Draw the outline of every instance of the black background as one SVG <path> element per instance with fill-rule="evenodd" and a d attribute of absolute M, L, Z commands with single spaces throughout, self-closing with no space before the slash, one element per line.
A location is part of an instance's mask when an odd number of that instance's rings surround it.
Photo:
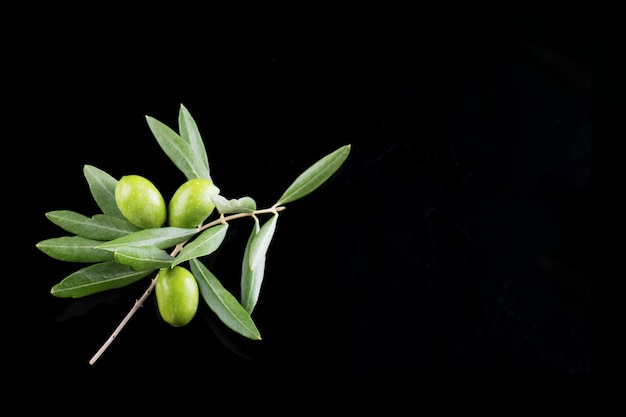
<path fill-rule="evenodd" d="M 19 213 L 29 232 L 17 239 L 21 266 L 13 301 L 22 306 L 15 345 L 27 368 L 35 372 L 89 376 L 139 374 L 159 365 L 159 371 L 250 374 L 309 372 L 370 373 L 395 372 L 535 372 L 583 374 L 592 372 L 592 285 L 595 271 L 591 145 L 593 103 L 588 88 L 592 67 L 611 47 L 604 35 L 614 29 L 609 21 L 591 21 L 583 11 L 519 2 L 503 8 L 497 17 L 469 8 L 458 13 L 363 10 L 350 12 L 265 10 L 256 13 L 186 10 L 192 24 L 175 15 L 97 18 L 100 14 L 85 13 L 81 18 L 26 24 L 6 35 L 10 114 L 11 154 L 5 154 L 5 163 L 13 165 L 11 183 L 28 203 Z M 260 300 L 253 315 L 264 340 L 248 341 L 225 330 L 204 305 L 190 326 L 176 330 L 160 322 L 151 298 L 94 366 L 86 364 L 142 293 L 148 281 L 76 301 L 51 297 L 50 288 L 78 267 L 46 257 L 34 247 L 38 241 L 65 234 L 43 216 L 48 210 L 67 209 L 90 215 L 98 213 L 81 170 L 88 163 L 119 177 L 133 172 L 150 178 L 168 197 L 184 179 L 159 148 L 144 120 L 147 114 L 175 128 L 180 103 L 191 111 L 205 140 L 214 180 L 228 198 L 252 195 L 260 207 L 270 206 L 300 172 L 337 147 L 350 143 L 353 151 L 340 171 L 318 191 L 288 206 L 281 216 L 270 251 Z M 212 271 L 236 294 L 241 255 L 251 223 L 242 219 L 231 226 L 227 240 L 212 261 Z M 25 307 L 21 293 L 30 293 Z"/>

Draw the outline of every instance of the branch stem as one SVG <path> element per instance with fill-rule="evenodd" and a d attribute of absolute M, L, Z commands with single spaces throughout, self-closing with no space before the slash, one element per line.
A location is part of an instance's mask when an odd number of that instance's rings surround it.
<path fill-rule="evenodd" d="M 134 305 L 100 348 L 92 357 L 89 361 L 89 365 L 94 365 L 101 356 L 110 346 L 133 316 L 144 304 L 153 291 L 157 281 L 158 273 L 151 279 L 149 286 L 140 298 L 135 301 Z M 226 216 L 221 214 L 219 218 L 198 227 L 197 233 L 219 224 L 225 224 L 232 220 L 259 215 L 272 213 L 276 214 L 286 208 L 283 206 L 273 206 L 266 209 L 255 210 L 251 212 L 238 213 Z M 175 246 L 170 255 L 175 256 L 180 252 L 188 240 Z"/>

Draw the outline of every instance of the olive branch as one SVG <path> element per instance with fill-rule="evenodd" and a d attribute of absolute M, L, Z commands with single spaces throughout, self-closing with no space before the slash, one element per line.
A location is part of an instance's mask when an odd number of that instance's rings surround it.
<path fill-rule="evenodd" d="M 140 309 L 153 291 L 157 281 L 158 273 L 152 278 L 148 287 L 140 298 L 138 298 L 131 309 L 116 328 L 105 342 L 89 361 L 89 365 L 93 365 L 117 337 L 126 324 L 128 323 L 136 311 Z M 198 232 L 209 228 L 219 224 L 225 224 L 229 221 L 237 219 L 251 216 L 258 222 L 256 215 L 271 213 L 276 214 L 286 208 L 283 206 L 266 209 L 258 210 L 248 213 L 241 213 L 233 214 L 228 216 L 220 215 L 219 219 L 210 222 L 198 228 Z M 169 256 L 175 257 L 182 249 L 187 242 L 186 241 L 176 245 Z"/>
<path fill-rule="evenodd" d="M 122 330 L 153 292 L 157 282 L 158 271 L 188 262 L 203 300 L 227 327 L 245 337 L 254 340 L 261 340 L 261 335 L 252 318 L 254 308 L 258 300 L 265 271 L 266 256 L 275 232 L 279 213 L 285 209 L 285 205 L 306 196 L 318 188 L 336 173 L 348 157 L 352 145 L 346 144 L 321 158 L 298 176 L 270 208 L 257 209 L 255 200 L 247 196 L 236 199 L 227 199 L 221 193 L 210 195 L 219 217 L 193 228 L 165 226 L 150 228 L 141 228 L 128 221 L 121 212 L 115 198 L 115 190 L 119 180 L 101 169 L 85 164 L 83 171 L 93 197 L 101 212 L 89 217 L 71 210 L 58 210 L 47 212 L 45 217 L 70 234 L 43 240 L 35 246 L 48 256 L 61 261 L 89 264 L 68 275 L 51 288 L 51 295 L 62 298 L 78 298 L 123 287 L 153 275 L 147 288 L 89 362 L 92 366 L 120 334 Z M 178 120 L 178 132 L 149 116 L 145 116 L 149 127 L 162 150 L 188 180 L 199 178 L 211 179 L 207 153 L 196 123 L 187 109 L 181 103 Z M 254 224 L 242 258 L 239 298 L 230 293 L 201 261 L 203 257 L 210 255 L 223 243 L 231 221 L 252 216 Z M 262 225 L 260 215 L 271 215 Z"/>

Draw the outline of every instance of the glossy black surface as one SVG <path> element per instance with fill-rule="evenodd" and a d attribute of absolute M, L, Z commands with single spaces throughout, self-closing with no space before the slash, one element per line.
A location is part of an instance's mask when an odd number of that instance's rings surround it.
<path fill-rule="evenodd" d="M 18 348 L 27 369 L 48 374 L 125 375 L 152 371 L 157 363 L 161 372 L 264 374 L 314 372 L 523 372 L 588 373 L 592 371 L 592 284 L 595 273 L 591 149 L 592 105 L 588 90 L 590 30 L 582 17 L 557 15 L 529 21 L 510 11 L 502 19 L 427 17 L 393 14 L 363 18 L 317 16 L 257 19 L 224 18 L 207 22 L 206 26 L 159 28 L 50 26 L 11 49 L 17 95 L 13 97 L 15 138 L 17 172 L 29 166 L 30 178 L 20 190 L 31 201 L 18 213 L 30 231 L 19 239 L 20 270 L 18 289 L 30 293 L 24 318 L 16 323 Z M 180 102 L 192 112 L 206 143 L 214 179 L 227 197 L 252 196 L 260 206 L 270 206 L 295 177 L 318 158 L 349 142 L 353 151 L 343 168 L 322 188 L 282 212 L 268 258 L 265 281 L 254 317 L 264 339 L 253 343 L 226 330 L 205 307 L 187 328 L 174 329 L 159 321 L 152 297 L 94 366 L 86 364 L 144 290 L 148 282 L 78 300 L 54 299 L 49 289 L 76 267 L 47 257 L 33 246 L 39 241 L 64 234 L 43 216 L 49 210 L 70 209 L 90 216 L 97 212 L 81 170 L 88 163 L 117 176 L 136 172 L 151 179 L 169 196 L 184 179 L 161 151 L 144 121 L 148 114 L 174 127 Z M 236 294 L 242 253 L 250 222 L 234 223 L 220 252 L 211 260 L 214 273 Z"/>

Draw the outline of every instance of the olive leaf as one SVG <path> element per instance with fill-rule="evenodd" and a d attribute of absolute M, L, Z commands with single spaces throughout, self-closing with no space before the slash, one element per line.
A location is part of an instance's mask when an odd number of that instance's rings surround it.
<path fill-rule="evenodd" d="M 123 219 L 124 217 L 117 206 L 115 199 L 115 190 L 118 180 L 101 169 L 91 165 L 84 165 L 83 172 L 88 184 L 91 194 L 102 213 Z"/>
<path fill-rule="evenodd" d="M 265 271 L 266 255 L 271 241 L 275 233 L 278 216 L 276 213 L 261 226 L 260 228 L 258 218 L 254 217 L 255 223 L 245 248 L 243 257 L 241 275 L 241 303 L 248 313 L 252 312 L 258 300 Z"/>
<path fill-rule="evenodd" d="M 276 205 L 282 205 L 299 199 L 307 195 L 319 187 L 333 175 L 341 166 L 347 158 L 351 148 L 350 144 L 341 147 L 322 158 L 315 163 L 302 173 L 296 179 L 287 189 L 279 199 Z"/>
<path fill-rule="evenodd" d="M 237 199 L 231 199 L 229 200 L 219 194 L 212 194 L 211 198 L 216 208 L 220 214 L 250 213 L 254 212 L 257 208 L 256 203 L 251 197 L 244 197 Z"/>
<path fill-rule="evenodd" d="M 52 238 L 40 241 L 35 246 L 49 256 L 58 260 L 70 262 L 89 263 L 107 261 L 113 260 L 113 254 L 104 250 L 97 249 L 96 246 L 102 244 L 102 241 L 90 239 L 79 236 L 64 236 L 62 237 Z"/>
<path fill-rule="evenodd" d="M 121 247 L 128 246 L 154 246 L 160 249 L 165 249 L 174 246 L 187 240 L 197 233 L 197 228 L 163 227 L 158 228 L 144 229 L 107 242 L 103 242 L 96 248 L 107 250 L 114 251 Z"/>
<path fill-rule="evenodd" d="M 120 264 L 114 261 L 109 261 L 91 265 L 74 272 L 52 287 L 51 294 L 57 297 L 64 298 L 78 298 L 104 291 L 123 287 L 139 280 L 155 270 L 134 271 L 131 267 Z"/>
<path fill-rule="evenodd" d="M 124 246 L 115 250 L 114 255 L 114 260 L 121 264 L 128 266 L 137 271 L 152 269 L 157 269 L 171 267 L 176 258 L 172 256 L 165 251 L 154 246 Z"/>
<path fill-rule="evenodd" d="M 115 239 L 140 230 L 140 228 L 121 218 L 103 214 L 99 214 L 95 215 L 90 218 L 79 213 L 69 210 L 57 210 L 46 213 L 46 217 L 53 223 L 67 231 L 79 236 L 91 239 L 105 241 Z"/>
<path fill-rule="evenodd" d="M 276 213 L 266 221 L 260 229 L 258 233 L 256 233 L 250 244 L 248 259 L 248 265 L 251 270 L 254 270 L 261 262 L 265 257 L 270 244 L 276 229 L 278 214 Z"/>
<path fill-rule="evenodd" d="M 168 126 L 150 116 L 146 116 L 149 127 L 161 148 L 170 159 L 188 179 L 200 178 L 211 179 L 208 167 L 203 161 L 201 156 L 197 155 L 193 146 Z"/>
<path fill-rule="evenodd" d="M 173 262 L 172 267 L 190 259 L 208 255 L 214 252 L 220 246 L 224 239 L 227 231 L 228 225 L 227 223 L 221 224 L 209 228 L 196 237 L 193 241 L 186 245 L 176 257 L 176 260 Z"/>
<path fill-rule="evenodd" d="M 179 127 L 179 133 L 182 138 L 189 143 L 191 148 L 206 168 L 207 174 L 210 174 L 210 171 L 207 153 L 197 125 L 187 108 L 182 103 L 180 106 L 178 121 Z"/>
<path fill-rule="evenodd" d="M 260 333 L 250 315 L 230 292 L 224 288 L 220 282 L 196 257 L 190 260 L 191 271 L 198 283 L 200 292 L 203 298 L 212 311 L 216 314 L 225 325 L 241 335 L 250 339 L 257 340 L 261 339 Z"/>
<path fill-rule="evenodd" d="M 255 269 L 250 268 L 250 249 L 252 243 L 258 235 L 260 230 L 259 219 L 255 215 L 253 229 L 250 235 L 245 248 L 242 263 L 240 291 L 241 293 L 241 303 L 247 312 L 251 314 L 258 300 L 265 269 L 265 255 L 260 259 Z"/>

